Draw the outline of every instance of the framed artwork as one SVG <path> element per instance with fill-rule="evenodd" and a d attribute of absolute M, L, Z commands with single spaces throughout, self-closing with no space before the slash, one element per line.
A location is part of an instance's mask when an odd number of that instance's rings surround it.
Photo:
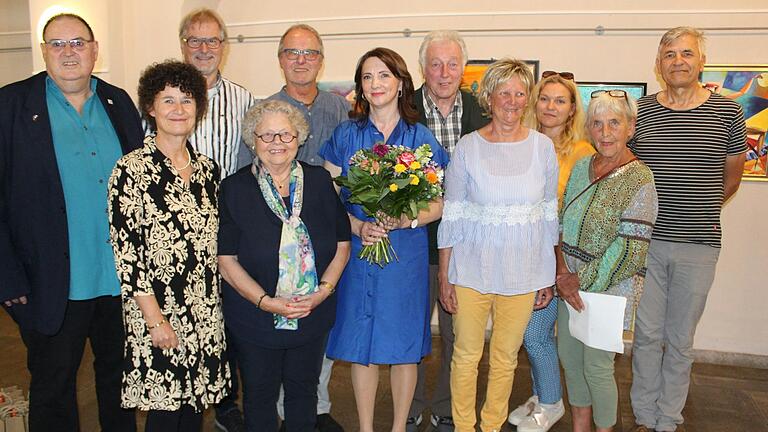
<path fill-rule="evenodd" d="M 768 130 L 768 65 L 726 65 L 714 64 L 705 66 L 699 78 L 704 87 L 715 93 L 734 100 L 742 106 L 747 128 L 747 144 L 748 148 L 742 178 L 744 180 L 768 181 L 768 142 L 765 137 Z"/>
<path fill-rule="evenodd" d="M 460 88 L 473 94 L 476 95 L 483 75 L 488 66 L 498 60 L 496 59 L 491 59 L 487 60 L 469 60 L 464 70 Z M 539 60 L 522 60 L 531 69 L 536 83 L 539 79 Z"/>
<path fill-rule="evenodd" d="M 643 96 L 645 96 L 647 91 L 647 84 L 640 82 L 598 82 L 578 81 L 576 82 L 585 111 L 586 110 L 591 100 L 591 96 L 592 92 L 602 90 L 612 90 L 617 89 L 624 90 L 628 95 L 636 100 Z"/>
<path fill-rule="evenodd" d="M 317 83 L 319 90 L 321 90 L 339 95 L 346 99 L 351 106 L 353 106 L 355 101 L 355 81 L 321 81 Z"/>

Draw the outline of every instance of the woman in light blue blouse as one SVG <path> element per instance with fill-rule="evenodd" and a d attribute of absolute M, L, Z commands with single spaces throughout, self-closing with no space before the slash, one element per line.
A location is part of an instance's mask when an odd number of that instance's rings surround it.
<path fill-rule="evenodd" d="M 442 211 L 442 200 L 435 201 L 414 220 L 377 221 L 366 216 L 361 206 L 348 203 L 349 191 L 342 187 L 340 194 L 349 214 L 352 230 L 352 256 L 338 285 L 338 300 L 336 322 L 330 334 L 327 349 L 327 357 L 351 362 L 352 383 L 355 395 L 361 432 L 372 432 L 378 377 L 378 365 L 392 365 L 390 373 L 394 410 L 392 431 L 404 432 L 417 377 L 417 364 L 431 349 L 429 322 L 430 313 L 428 299 L 428 244 L 426 224 L 439 218 Z M 411 102 L 414 91 L 411 77 L 402 58 L 394 51 L 384 48 L 376 48 L 363 55 L 358 63 L 355 76 L 357 98 L 353 112 L 354 119 L 341 123 L 319 153 L 326 161 L 325 166 L 333 176 L 347 175 L 350 157 L 361 148 L 370 149 L 377 142 L 416 148 L 424 144 L 431 145 L 434 160 L 442 166 L 447 164 L 448 156 L 429 130 L 417 122 L 418 114 Z M 387 235 L 400 259 L 382 268 L 357 258 L 362 246 L 372 244 Z"/>
<path fill-rule="evenodd" d="M 483 431 L 500 430 L 506 419 L 519 348 L 534 306 L 543 308 L 551 301 L 555 275 L 555 247 L 558 242 L 557 198 L 558 164 L 552 141 L 543 134 L 523 126 L 522 120 L 534 82 L 530 68 L 518 60 L 505 59 L 490 65 L 482 79 L 478 101 L 491 116 L 491 123 L 459 141 L 445 176 L 446 190 L 444 212 L 439 231 L 441 303 L 447 311 L 454 314 L 455 341 L 451 369 L 452 413 L 456 432 L 475 431 L 477 367 L 483 352 L 485 331 L 489 316 L 493 319 L 487 392 L 482 410 L 480 427 Z"/>

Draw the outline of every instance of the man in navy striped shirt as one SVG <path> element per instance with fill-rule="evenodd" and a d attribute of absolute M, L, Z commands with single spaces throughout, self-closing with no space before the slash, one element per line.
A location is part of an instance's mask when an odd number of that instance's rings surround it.
<path fill-rule="evenodd" d="M 248 109 L 256 103 L 255 99 L 247 89 L 223 77 L 220 71 L 220 66 L 227 43 L 227 30 L 222 18 L 215 12 L 209 9 L 200 9 L 191 12 L 182 20 L 179 31 L 180 45 L 185 62 L 191 64 L 204 75 L 208 88 L 208 105 L 206 113 L 197 126 L 189 141 L 196 150 L 213 159 L 220 166 L 222 178 L 234 173 L 238 167 L 238 160 L 251 161 L 250 153 L 242 143 L 241 136 L 241 122 Z"/>
<path fill-rule="evenodd" d="M 739 188 L 745 158 L 746 132 L 743 111 L 737 103 L 702 87 L 697 78 L 705 65 L 704 38 L 702 32 L 690 27 L 678 27 L 665 33 L 659 45 L 655 66 L 666 85 L 666 90 L 640 99 L 636 132 L 630 147 L 653 171 L 659 199 L 659 212 L 649 250 L 644 292 L 637 311 L 633 357 L 633 380 L 631 400 L 637 424 L 635 431 L 674 431 L 683 421 L 682 412 L 689 388 L 694 334 L 705 305 L 714 276 L 721 243 L 720 215 L 722 206 Z"/>
<path fill-rule="evenodd" d="M 242 143 L 241 134 L 241 122 L 248 109 L 255 104 L 255 99 L 248 90 L 222 77 L 220 70 L 220 66 L 228 38 L 225 23 L 217 13 L 209 9 L 198 9 L 187 14 L 182 20 L 179 30 L 180 46 L 185 62 L 192 65 L 204 75 L 208 89 L 208 107 L 205 115 L 199 122 L 189 141 L 194 148 L 212 159 L 220 166 L 222 178 L 232 174 L 237 170 L 240 160 L 250 161 L 250 153 Z M 233 385 L 232 392 L 216 406 L 215 426 L 225 432 L 237 432 L 245 430 L 241 412 L 235 403 L 238 397 L 238 382 L 236 354 L 230 342 L 228 348 Z"/>

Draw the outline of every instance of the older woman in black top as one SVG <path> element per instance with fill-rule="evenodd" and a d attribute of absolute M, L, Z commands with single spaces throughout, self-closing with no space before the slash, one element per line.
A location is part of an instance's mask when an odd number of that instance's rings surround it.
<path fill-rule="evenodd" d="M 224 314 L 237 351 L 244 388 L 245 423 L 248 431 L 275 431 L 278 427 L 276 407 L 280 385 L 285 389 L 285 425 L 287 431 L 314 431 L 316 417 L 317 385 L 328 333 L 335 320 L 336 299 L 333 292 L 350 255 L 350 227 L 346 211 L 339 200 L 327 170 L 295 161 L 298 148 L 308 135 L 308 124 L 299 110 L 284 102 L 270 100 L 259 103 L 248 112 L 243 123 L 243 137 L 256 156 L 252 165 L 242 169 L 222 182 L 220 206 L 219 263 L 223 279 Z"/>

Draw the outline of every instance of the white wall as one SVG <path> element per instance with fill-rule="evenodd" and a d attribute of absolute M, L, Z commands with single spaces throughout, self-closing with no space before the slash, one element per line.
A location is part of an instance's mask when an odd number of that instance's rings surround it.
<path fill-rule="evenodd" d="M 26 1 L 18 0 L 0 0 L 0 86 L 28 77 L 31 70 L 32 59 L 29 38 L 29 12 Z"/>
<path fill-rule="evenodd" d="M 392 47 L 405 58 L 414 77 L 419 81 L 417 54 L 423 31 L 439 28 L 463 29 L 471 59 L 499 58 L 505 56 L 540 60 L 541 70 L 567 70 L 576 73 L 577 80 L 646 81 L 651 92 L 660 90 L 652 67 L 658 40 L 665 29 L 679 25 L 693 25 L 707 29 L 728 28 L 732 30 L 709 30 L 708 59 L 710 63 L 768 63 L 768 29 L 768 7 L 764 0 L 717 1 L 711 0 L 678 0 L 671 11 L 666 0 L 635 2 L 612 0 L 589 0 L 580 2 L 578 11 L 571 0 L 551 0 L 547 2 L 505 3 L 495 0 L 429 1 L 396 0 L 374 3 L 348 0 L 318 1 L 269 1 L 141 0 L 129 1 L 67 0 L 106 22 L 93 24 L 102 48 L 102 71 L 108 71 L 108 79 L 134 94 L 140 71 L 151 62 L 179 56 L 177 26 L 182 14 L 195 7 L 208 6 L 217 9 L 228 23 L 230 36 L 255 37 L 242 42 L 232 41 L 224 71 L 225 75 L 249 88 L 257 96 L 266 96 L 279 89 L 283 82 L 276 59 L 277 39 L 286 27 L 295 22 L 306 22 L 316 27 L 324 37 L 326 55 L 322 81 L 351 80 L 357 57 L 374 46 Z M 739 192 L 723 211 L 724 240 L 716 278 L 694 347 L 700 349 L 768 356 L 768 324 L 767 320 L 768 286 L 761 271 L 768 258 L 768 233 L 762 228 L 768 217 L 768 183 L 743 182 Z M 0 83 L 6 83 L 31 72 L 22 61 L 14 71 L 0 69 Z M 31 0 L 29 21 L 36 23 L 35 12 L 53 1 Z M 602 36 L 594 31 L 599 25 L 607 29 Z M 403 35 L 405 28 L 416 32 L 411 38 Z M 0 53 L 0 64 L 5 63 L 6 55 Z M 387 33 L 362 35 L 367 32 Z"/>

